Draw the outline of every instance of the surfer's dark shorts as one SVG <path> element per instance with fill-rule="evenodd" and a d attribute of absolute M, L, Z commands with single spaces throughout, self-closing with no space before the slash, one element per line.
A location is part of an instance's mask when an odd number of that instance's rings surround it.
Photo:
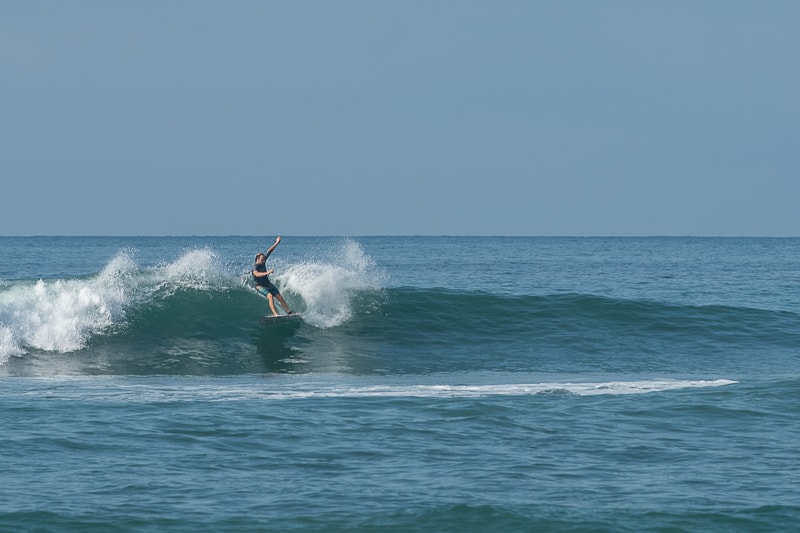
<path fill-rule="evenodd" d="M 274 285 L 270 283 L 270 284 L 265 286 L 263 285 L 256 286 L 256 290 L 261 294 L 266 297 L 268 294 L 272 294 L 274 296 L 278 295 L 279 293 L 278 289 Z"/>

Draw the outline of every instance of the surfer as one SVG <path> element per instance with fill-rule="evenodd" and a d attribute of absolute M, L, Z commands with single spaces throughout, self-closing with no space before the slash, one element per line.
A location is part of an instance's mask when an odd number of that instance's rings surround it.
<path fill-rule="evenodd" d="M 256 290 L 267 298 L 273 316 L 279 316 L 274 303 L 275 297 L 277 299 L 288 315 L 294 314 L 276 287 L 271 282 L 268 277 L 270 274 L 274 273 L 274 269 L 267 270 L 265 262 L 281 241 L 281 237 L 279 235 L 272 246 L 267 250 L 266 254 L 262 253 L 257 254 L 255 260 L 255 266 L 252 272 L 255 282 Z"/>

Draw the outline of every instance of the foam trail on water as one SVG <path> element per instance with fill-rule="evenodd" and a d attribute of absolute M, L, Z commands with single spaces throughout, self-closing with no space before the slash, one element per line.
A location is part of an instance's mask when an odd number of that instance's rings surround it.
<path fill-rule="evenodd" d="M 308 260 L 288 267 L 286 271 L 274 277 L 284 296 L 291 299 L 291 295 L 298 295 L 305 304 L 304 317 L 306 322 L 319 327 L 330 327 L 339 325 L 350 319 L 353 313 L 354 299 L 359 293 L 383 289 L 387 276 L 381 271 L 358 243 L 347 240 L 329 261 Z"/>
<path fill-rule="evenodd" d="M 716 380 L 687 380 L 675 381 L 667 380 L 647 381 L 587 383 L 554 382 L 515 384 L 469 385 L 451 385 L 369 386 L 363 387 L 331 388 L 327 390 L 316 390 L 311 392 L 297 391 L 290 391 L 287 397 L 412 397 L 428 398 L 453 397 L 523 396 L 546 394 L 572 394 L 582 396 L 639 394 L 668 391 L 689 388 L 717 387 L 738 383 L 732 380 L 720 379 Z"/>
<path fill-rule="evenodd" d="M 230 384 L 218 381 L 203 382 L 195 384 L 132 383 L 128 381 L 110 380 L 88 380 L 78 378 L 84 384 L 79 388 L 50 389 L 48 394 L 68 397 L 76 390 L 82 400 L 122 401 L 128 403 L 138 403 L 186 401 L 251 401 L 298 400 L 332 398 L 352 399 L 359 398 L 481 398 L 501 396 L 572 395 L 580 396 L 617 395 L 631 395 L 675 391 L 684 389 L 724 387 L 739 383 L 734 380 L 725 379 L 703 380 L 655 380 L 576 383 L 569 382 L 515 383 L 504 384 L 472 385 L 431 384 L 426 385 L 394 384 L 343 386 L 334 383 L 300 382 L 293 380 L 284 383 Z M 75 378 L 61 378 L 71 380 Z"/>

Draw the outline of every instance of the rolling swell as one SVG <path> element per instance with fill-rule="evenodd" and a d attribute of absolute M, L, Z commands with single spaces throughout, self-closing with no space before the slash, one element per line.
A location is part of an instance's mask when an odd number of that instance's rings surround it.
<path fill-rule="evenodd" d="M 356 335 L 391 340 L 394 349 L 425 360 L 425 354 L 436 353 L 438 360 L 426 360 L 425 366 L 432 371 L 447 371 L 454 366 L 488 368 L 514 371 L 525 370 L 638 371 L 649 372 L 662 369 L 689 371 L 727 364 L 726 360 L 756 360 L 763 351 L 792 357 L 800 339 L 800 318 L 794 313 L 722 306 L 691 306 L 617 299 L 592 295 L 570 294 L 535 296 L 507 296 L 476 292 L 467 293 L 437 289 L 398 288 L 389 291 L 383 316 L 362 317 L 360 322 L 346 325 Z"/>
<path fill-rule="evenodd" d="M 389 324 L 400 322 L 402 328 L 411 328 L 429 342 L 447 333 L 461 332 L 471 338 L 488 340 L 498 335 L 561 339 L 570 336 L 604 337 L 610 333 L 675 340 L 698 341 L 735 345 L 768 343 L 773 346 L 795 347 L 800 339 L 800 317 L 790 312 L 719 306 L 688 306 L 645 301 L 623 300 L 599 296 L 575 294 L 534 296 L 505 296 L 477 292 L 469 293 L 435 289 L 429 290 L 403 288 L 390 291 L 389 304 L 385 314 Z"/>
<path fill-rule="evenodd" d="M 191 375 L 322 371 L 401 374 L 487 370 L 501 372 L 591 372 L 692 373 L 757 364 L 760 354 L 767 351 L 774 357 L 795 357 L 794 348 L 800 344 L 800 317 L 790 312 L 723 306 L 693 306 L 575 294 L 513 296 L 442 289 L 348 287 L 321 300 L 303 297 L 302 289 L 287 283 L 281 288 L 292 306 L 305 313 L 305 321 L 281 326 L 261 326 L 256 317 L 268 313 L 267 302 L 243 284 L 227 283 L 201 286 L 181 284 L 158 287 L 132 305 L 111 325 L 93 333 L 79 350 L 37 351 L 3 365 L 9 370 L 28 368 L 20 373 L 46 373 L 42 367 L 81 374 L 186 374 Z M 343 300 L 348 310 L 345 320 L 329 300 Z"/>

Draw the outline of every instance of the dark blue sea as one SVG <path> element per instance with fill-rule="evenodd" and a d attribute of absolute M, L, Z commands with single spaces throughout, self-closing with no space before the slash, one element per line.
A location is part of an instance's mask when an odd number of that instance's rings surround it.
<path fill-rule="evenodd" d="M 286 237 L 268 261 L 272 279 L 302 319 L 267 325 L 257 319 L 268 312 L 267 301 L 253 290 L 249 273 L 256 253 L 267 249 L 274 237 L 0 237 L 0 532 L 202 531 L 495 532 L 794 531 L 800 523 L 800 239 L 736 238 Z"/>

